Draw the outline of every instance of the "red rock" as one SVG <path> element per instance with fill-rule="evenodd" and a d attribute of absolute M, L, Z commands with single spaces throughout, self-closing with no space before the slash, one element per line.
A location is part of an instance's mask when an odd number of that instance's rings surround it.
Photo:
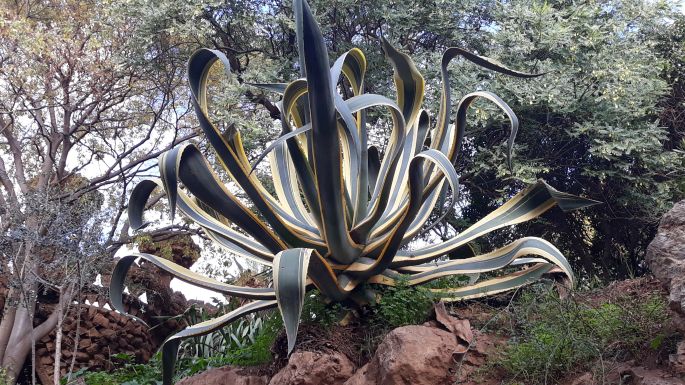
<path fill-rule="evenodd" d="M 97 313 L 93 318 L 93 323 L 96 325 L 106 329 L 110 328 L 110 322 L 106 316 L 105 316 L 101 313 Z"/>
<path fill-rule="evenodd" d="M 352 376 L 355 368 L 353 363 L 343 354 L 338 352 L 325 353 L 321 352 L 295 351 L 290 357 L 287 365 L 274 376 L 269 383 L 269 385 L 316 385 L 320 384 L 335 385 L 341 385 Z"/>
<path fill-rule="evenodd" d="M 242 373 L 240 368 L 226 367 L 210 369 L 197 375 L 186 378 L 175 384 L 178 385 L 267 385 L 268 381 L 268 376 L 257 376 L 246 373 Z"/>
<path fill-rule="evenodd" d="M 629 384 L 638 385 L 685 385 L 685 381 L 682 380 L 668 373 L 661 369 L 648 369 L 639 366 L 637 367 L 632 367 L 621 372 L 621 379 L 627 379 Z"/>
<path fill-rule="evenodd" d="M 473 339 L 467 352 L 463 354 L 457 354 L 454 360 L 456 369 L 455 374 L 457 383 L 467 385 L 481 385 L 490 384 L 489 380 L 493 380 L 493 378 L 481 378 L 483 375 L 475 375 L 482 366 L 486 364 L 487 360 L 501 351 L 507 340 L 505 337 L 475 331 L 473 334 Z M 488 373 L 497 377 L 497 373 L 490 371 Z M 500 384 L 499 380 L 491 383 Z"/>
<path fill-rule="evenodd" d="M 595 385 L 594 377 L 593 377 L 592 373 L 588 372 L 586 372 L 573 380 L 570 385 Z"/>
<path fill-rule="evenodd" d="M 466 319 L 459 319 L 450 315 L 447 311 L 444 302 L 438 302 L 434 307 L 436 321 L 443 327 L 457 336 L 467 347 L 473 339 L 473 333 L 471 330 L 470 322 Z"/>
<path fill-rule="evenodd" d="M 453 333 L 435 328 L 413 325 L 398 328 L 389 333 L 381 343 L 371 361 L 359 370 L 344 385 L 424 385 L 451 384 L 453 379 L 451 371 L 455 368 L 454 353 L 463 349 L 458 342 L 457 338 Z"/>

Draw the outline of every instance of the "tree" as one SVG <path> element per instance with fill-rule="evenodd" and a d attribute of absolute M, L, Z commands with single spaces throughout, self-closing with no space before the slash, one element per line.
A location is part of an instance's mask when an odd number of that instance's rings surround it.
<path fill-rule="evenodd" d="M 466 211 L 468 220 L 474 220 L 494 206 L 519 183 L 543 178 L 562 190 L 603 201 L 603 205 L 569 216 L 551 213 L 535 225 L 517 230 L 522 234 L 546 232 L 546 236 L 557 241 L 587 278 L 618 279 L 643 274 L 646 270 L 643 260 L 646 247 L 653 237 L 660 216 L 677 200 L 684 196 L 683 181 L 685 176 L 681 145 L 682 132 L 677 132 L 662 113 L 671 86 L 666 76 L 671 49 L 656 49 L 661 42 L 671 40 L 677 33 L 675 20 L 683 18 L 666 2 L 600 0 L 576 3 L 562 1 L 540 2 L 511 2 L 495 10 L 496 29 L 488 53 L 506 62 L 517 62 L 548 74 L 537 81 L 524 83 L 500 77 L 481 80 L 510 100 L 522 123 L 516 154 L 517 161 L 513 174 L 515 183 L 506 178 L 510 172 L 494 161 L 499 151 L 487 151 L 488 145 L 502 139 L 501 120 L 486 107 L 475 111 L 481 115 L 481 124 L 475 127 L 469 145 L 474 156 L 464 162 L 464 170 L 475 174 L 465 185 L 474 198 L 489 190 L 488 198 L 479 200 L 471 199 Z M 491 241 L 497 244 L 511 235 L 502 234 Z"/>
<path fill-rule="evenodd" d="M 135 61 L 128 44 L 135 23 L 114 17 L 106 3 L 91 1 L 32 1 L 24 2 L 2 1 L 0 24 L 0 186 L 0 274 L 9 281 L 10 287 L 0 323 L 0 363 L 14 382 L 37 341 L 60 325 L 81 287 L 92 283 L 101 265 L 109 265 L 116 250 L 130 241 L 127 224 L 122 218 L 131 181 L 154 166 L 152 159 L 175 143 L 196 135 L 184 116 L 188 111 L 184 92 L 178 88 L 183 67 L 153 58 Z M 48 317 L 34 326 L 36 308 L 47 294 L 58 297 L 58 302 Z M 184 224 L 157 229 L 151 239 L 177 232 L 184 233 Z M 56 358 L 59 363 L 61 333 L 58 328 Z M 59 384 L 59 367 L 58 363 L 53 379 Z"/>

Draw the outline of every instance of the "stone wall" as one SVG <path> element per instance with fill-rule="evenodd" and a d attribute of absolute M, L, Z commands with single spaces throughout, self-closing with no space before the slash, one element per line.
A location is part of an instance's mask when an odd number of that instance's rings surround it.
<path fill-rule="evenodd" d="M 114 363 L 121 363 L 114 356 L 121 353 L 130 355 L 137 362 L 145 362 L 149 360 L 158 348 L 159 344 L 145 325 L 130 318 L 112 311 L 105 296 L 95 295 L 89 295 L 84 297 L 91 305 L 81 304 L 79 321 L 75 305 L 65 320 L 63 328 L 61 371 L 62 376 L 66 375 L 75 353 L 74 371 L 83 368 L 88 368 L 92 370 L 108 370 L 112 368 Z M 53 331 L 38 342 L 36 348 L 36 370 L 40 379 L 43 384 L 52 384 L 52 376 L 54 365 L 55 342 L 56 332 Z M 134 315 L 144 317 L 139 307 L 129 305 L 128 311 Z M 41 312 L 50 312 L 51 308 L 42 308 Z M 133 298 L 128 298 L 128 302 L 134 302 Z"/>

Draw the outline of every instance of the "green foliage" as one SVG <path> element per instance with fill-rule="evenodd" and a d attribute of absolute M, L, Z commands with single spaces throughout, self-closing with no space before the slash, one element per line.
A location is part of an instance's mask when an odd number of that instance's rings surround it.
<path fill-rule="evenodd" d="M 256 337 L 263 328 L 263 318 L 258 315 L 251 315 L 243 319 L 231 323 L 215 331 L 202 336 L 197 336 L 186 340 L 181 343 L 179 351 L 179 358 L 209 358 L 222 355 L 235 350 L 243 348 L 255 343 Z M 215 301 L 214 305 L 217 310 L 210 314 L 205 308 L 194 305 L 187 309 L 182 316 L 187 325 L 195 325 L 215 317 L 223 315 L 237 307 L 230 305 Z"/>
<path fill-rule="evenodd" d="M 9 377 L 5 368 L 0 368 L 0 385 L 10 385 L 10 381 Z"/>
<path fill-rule="evenodd" d="M 656 295 L 645 298 L 623 298 L 594 306 L 584 304 L 570 300 L 561 300 L 553 294 L 528 292 L 514 303 L 511 318 L 515 325 L 515 336 L 496 364 L 507 370 L 512 377 L 527 384 L 553 383 L 569 373 L 579 370 L 593 370 L 593 362 L 598 359 L 623 358 L 627 355 L 634 357 L 642 357 L 646 351 L 662 349 L 665 338 L 665 326 L 668 316 L 665 299 Z"/>
<path fill-rule="evenodd" d="M 273 314 L 264 320 L 263 326 L 254 339 L 253 343 L 243 347 L 227 353 L 226 358 L 226 363 L 241 366 L 252 366 L 267 363 L 272 360 L 272 354 L 271 349 L 279 334 L 283 329 L 283 322 L 281 318 L 278 314 Z"/>
<path fill-rule="evenodd" d="M 113 372 L 102 371 L 98 372 L 93 372 L 82 370 L 75 372 L 72 378 L 82 378 L 87 385 L 156 385 L 161 384 L 160 366 L 158 357 L 153 358 L 148 364 L 137 364 L 133 363 L 133 357 L 124 354 L 111 357 L 117 367 Z M 66 378 L 63 378 L 61 382 L 66 385 Z"/>
<path fill-rule="evenodd" d="M 308 292 L 305 299 L 302 312 L 301 321 L 304 323 L 313 323 L 321 325 L 325 327 L 329 327 L 339 322 L 343 317 L 346 310 L 341 304 L 328 301 L 318 290 L 313 290 Z"/>
<path fill-rule="evenodd" d="M 433 303 L 434 297 L 428 289 L 422 286 L 416 287 L 409 286 L 407 277 L 403 277 L 396 281 L 396 285 L 391 287 L 383 288 L 379 291 L 379 299 L 373 308 L 374 316 L 372 322 L 385 327 L 383 328 L 390 329 L 407 325 L 420 324 L 426 320 L 432 307 Z"/>
<path fill-rule="evenodd" d="M 263 325 L 255 335 L 252 341 L 247 341 L 241 346 L 233 345 L 221 351 L 212 351 L 204 356 L 183 354 L 179 356 L 178 368 L 175 377 L 176 381 L 204 371 L 212 367 L 219 367 L 227 365 L 248 366 L 258 365 L 270 362 L 272 358 L 271 349 L 277 337 L 283 328 L 282 321 L 279 316 L 273 314 L 264 318 Z M 133 357 L 123 354 L 111 356 L 117 368 L 110 372 L 103 371 L 95 372 L 84 370 L 75 373 L 73 378 L 81 377 L 87 385 L 157 385 L 162 383 L 160 354 L 155 355 L 148 364 L 133 364 Z M 66 378 L 61 381 L 66 384 Z"/>
<path fill-rule="evenodd" d="M 493 17 L 498 28 L 491 34 L 486 52 L 507 63 L 530 66 L 549 74 L 538 81 L 522 82 L 515 79 L 487 77 L 479 81 L 506 97 L 522 121 L 522 129 L 517 140 L 517 163 L 514 167 L 514 178 L 508 178 L 509 171 L 495 160 L 502 149 L 491 146 L 501 135 L 502 118 L 486 105 L 473 115 L 480 122 L 474 126 L 468 146 L 472 150 L 462 166 L 466 172 L 475 172 L 473 180 L 487 183 L 493 188 L 484 194 L 479 183 L 465 182 L 466 190 L 474 192 L 465 211 L 473 222 L 513 191 L 511 186 L 541 178 L 552 181 L 564 191 L 601 200 L 605 205 L 571 215 L 550 214 L 526 227 L 517 229 L 517 234 L 544 234 L 564 251 L 575 268 L 589 276 L 596 275 L 604 281 L 641 275 L 645 272 L 644 250 L 653 237 L 659 217 L 685 194 L 682 149 L 683 125 L 675 118 L 683 112 L 682 96 L 676 80 L 684 75 L 677 53 L 682 45 L 683 15 L 666 2 L 634 0 L 597 0 L 584 2 L 538 1 L 510 1 L 493 8 Z M 458 75 L 455 81 L 470 85 L 475 79 Z M 491 237 L 491 244 L 498 244 L 503 238 Z"/>

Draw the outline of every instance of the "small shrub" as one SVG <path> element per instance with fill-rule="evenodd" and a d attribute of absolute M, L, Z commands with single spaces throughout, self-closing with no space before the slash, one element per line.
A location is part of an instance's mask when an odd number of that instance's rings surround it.
<path fill-rule="evenodd" d="M 136 364 L 126 363 L 121 367 L 111 372 L 102 371 L 100 372 L 90 372 L 82 371 L 76 372 L 72 378 L 82 377 L 84 381 L 87 385 L 156 385 L 161 384 L 161 377 L 160 370 L 161 366 L 158 361 L 152 361 L 147 364 Z M 66 379 L 62 379 L 62 383 L 66 383 Z"/>
<path fill-rule="evenodd" d="M 283 327 L 283 324 L 279 314 L 273 314 L 264 320 L 262 328 L 256 336 L 253 343 L 244 347 L 233 351 L 227 352 L 225 359 L 227 364 L 246 366 L 254 366 L 270 362 L 272 358 L 271 348 Z"/>
<path fill-rule="evenodd" d="M 346 311 L 340 303 L 328 303 L 323 295 L 317 290 L 307 293 L 303 306 L 301 321 L 304 323 L 312 323 L 319 324 L 325 327 L 329 327 L 339 322 Z"/>
<path fill-rule="evenodd" d="M 252 366 L 266 363 L 272 360 L 271 348 L 283 327 L 281 318 L 275 313 L 264 317 L 258 332 L 253 336 L 253 340 L 246 339 L 246 343 L 240 346 L 236 344 L 230 345 L 230 349 L 214 355 L 203 356 L 181 355 L 177 363 L 175 381 L 204 371 L 209 368 L 229 365 Z M 146 364 L 134 364 L 132 356 L 125 354 L 117 354 L 112 356 L 113 363 L 119 367 L 110 372 L 104 371 L 93 372 L 85 370 L 79 370 L 72 375 L 72 379 L 81 378 L 88 385 L 157 385 L 162 384 L 162 369 L 160 353 L 158 353 Z M 4 385 L 2 374 L 0 371 L 0 385 Z M 61 382 L 66 385 L 66 377 Z"/>
<path fill-rule="evenodd" d="M 374 307 L 374 317 L 373 322 L 382 325 L 390 329 L 402 326 L 422 323 L 426 320 L 433 303 L 433 297 L 428 289 L 424 287 L 409 287 L 406 277 L 397 280 L 396 286 L 387 287 L 380 291 L 381 295 L 380 299 Z"/>

